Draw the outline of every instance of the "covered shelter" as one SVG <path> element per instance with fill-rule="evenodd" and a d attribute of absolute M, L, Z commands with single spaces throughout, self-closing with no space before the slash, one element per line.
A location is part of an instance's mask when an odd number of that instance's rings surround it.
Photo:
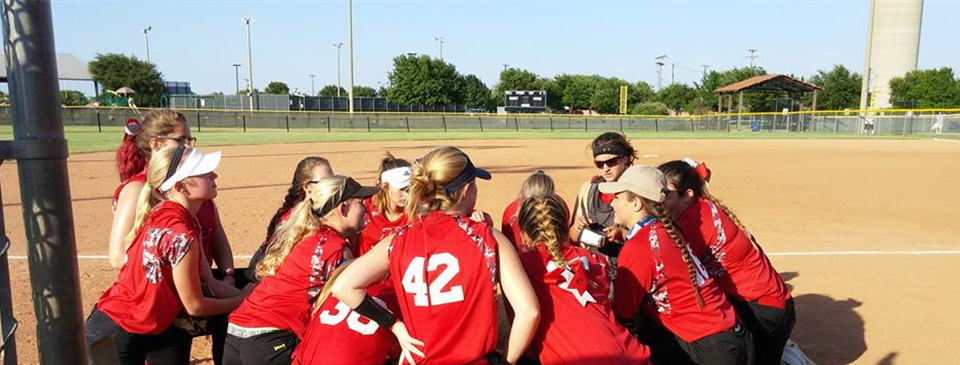
<path fill-rule="evenodd" d="M 737 113 L 743 113 L 744 92 L 754 92 L 777 91 L 785 92 L 792 94 L 811 92 L 813 93 L 810 110 L 816 111 L 817 100 L 819 93 L 824 90 L 820 87 L 797 79 L 787 75 L 779 74 L 768 74 L 755 76 L 741 81 L 718 88 L 714 92 L 718 97 L 718 112 L 722 113 L 724 111 L 723 104 L 723 98 L 727 95 L 727 112 L 733 111 L 733 98 L 734 94 L 738 95 Z"/>
<path fill-rule="evenodd" d="M 87 81 L 94 82 L 94 89 L 99 99 L 99 85 L 92 78 L 88 70 L 88 64 L 82 61 L 72 54 L 66 53 L 56 53 L 56 61 L 58 80 L 79 81 Z M 7 67 L 5 58 L 0 57 L 0 82 L 4 83 L 8 82 Z"/>

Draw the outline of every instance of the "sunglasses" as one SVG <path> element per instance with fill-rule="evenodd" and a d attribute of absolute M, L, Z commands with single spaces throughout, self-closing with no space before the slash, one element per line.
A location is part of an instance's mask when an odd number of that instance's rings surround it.
<path fill-rule="evenodd" d="M 605 166 L 611 168 L 617 165 L 621 162 L 622 156 L 618 156 L 604 161 L 594 161 L 594 164 L 596 168 L 601 169 Z"/>
<path fill-rule="evenodd" d="M 155 137 L 156 139 L 167 140 L 173 140 L 178 141 L 179 144 L 183 145 L 192 146 L 196 143 L 197 139 L 196 137 L 188 137 L 184 136 L 180 137 L 172 137 L 163 136 L 159 137 Z"/>

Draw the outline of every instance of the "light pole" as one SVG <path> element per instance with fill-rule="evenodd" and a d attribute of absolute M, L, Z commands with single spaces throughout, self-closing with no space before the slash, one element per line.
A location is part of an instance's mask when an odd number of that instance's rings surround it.
<path fill-rule="evenodd" d="M 248 74 L 249 84 L 248 93 L 250 104 L 250 110 L 253 111 L 254 107 L 253 103 L 254 83 L 252 68 L 252 58 L 251 35 L 251 23 L 255 20 L 250 17 L 245 17 L 240 20 L 246 24 L 247 31 L 248 59 Z"/>
<path fill-rule="evenodd" d="M 349 87 L 348 91 L 349 105 L 349 112 L 352 114 L 354 111 L 354 97 L 353 99 L 354 91 L 354 77 L 353 70 L 354 72 L 353 61 L 353 50 L 352 23 L 352 0 L 348 0 L 348 32 L 349 54 Z"/>
<path fill-rule="evenodd" d="M 316 96 L 316 94 L 314 84 L 314 78 L 317 76 L 313 74 L 311 74 L 307 76 L 309 76 L 311 80 L 311 88 L 312 96 Z"/>
<path fill-rule="evenodd" d="M 236 94 L 239 95 L 239 67 L 242 65 L 240 64 L 232 64 L 233 67 L 235 67 L 236 88 Z"/>
<path fill-rule="evenodd" d="M 509 67 L 510 65 L 506 63 L 504 63 L 503 65 L 502 63 L 504 70 L 505 72 Z"/>
<path fill-rule="evenodd" d="M 435 40 L 439 42 L 440 47 L 440 51 L 439 56 L 440 60 L 443 61 L 443 45 L 445 41 L 445 38 L 441 36 L 442 37 L 435 37 Z"/>
<path fill-rule="evenodd" d="M 709 65 L 704 64 L 700 66 L 703 67 L 703 78 L 705 78 L 707 73 L 707 68 L 708 70 Z"/>
<path fill-rule="evenodd" d="M 343 44 L 342 42 L 333 44 L 333 46 L 337 48 L 337 97 L 340 98 L 340 90 L 342 89 L 341 80 L 341 60 L 340 51 Z"/>
<path fill-rule="evenodd" d="M 147 63 L 150 63 L 150 56 L 149 43 L 148 32 L 152 30 L 152 26 L 148 26 L 148 27 L 143 29 L 144 37 L 145 37 L 146 55 L 146 59 Z"/>
<path fill-rule="evenodd" d="M 755 61 L 758 56 L 756 55 L 757 49 L 748 49 L 748 50 L 750 53 L 750 55 L 746 57 L 750 58 L 750 67 L 753 68 L 755 67 Z"/>

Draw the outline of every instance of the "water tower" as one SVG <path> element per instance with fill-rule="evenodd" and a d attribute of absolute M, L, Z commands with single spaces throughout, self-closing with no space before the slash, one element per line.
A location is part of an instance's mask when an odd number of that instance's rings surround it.
<path fill-rule="evenodd" d="M 899 77 L 917 68 L 923 4 L 923 0 L 872 0 L 867 36 L 866 50 L 863 75 L 863 90 L 861 94 L 861 109 L 891 108 L 889 81 L 893 78 Z"/>

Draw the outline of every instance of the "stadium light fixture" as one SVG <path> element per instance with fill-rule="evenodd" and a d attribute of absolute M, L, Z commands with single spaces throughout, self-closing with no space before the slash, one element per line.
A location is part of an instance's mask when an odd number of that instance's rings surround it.
<path fill-rule="evenodd" d="M 250 104 L 250 110 L 253 111 L 254 109 L 253 101 L 254 87 L 254 83 L 252 67 L 252 57 L 251 34 L 251 24 L 254 20 L 254 18 L 249 17 L 245 17 L 240 20 L 246 25 L 247 31 L 248 74 L 249 84 L 248 93 Z"/>
<path fill-rule="evenodd" d="M 146 59 L 147 63 L 150 63 L 150 56 L 149 43 L 148 32 L 152 30 L 152 26 L 148 26 L 148 27 L 143 29 L 144 37 L 145 37 L 146 55 Z"/>
<path fill-rule="evenodd" d="M 337 48 L 337 98 L 341 97 L 340 89 L 342 89 L 341 78 L 341 57 L 340 53 L 343 43 L 339 42 L 332 45 Z"/>

